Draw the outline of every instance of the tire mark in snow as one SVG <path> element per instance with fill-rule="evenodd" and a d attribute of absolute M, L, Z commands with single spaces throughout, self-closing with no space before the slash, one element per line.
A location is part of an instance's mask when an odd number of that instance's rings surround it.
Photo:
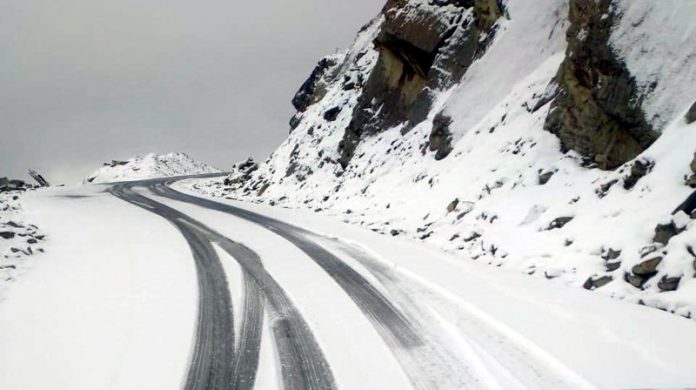
<path fill-rule="evenodd" d="M 401 274 L 390 267 L 385 263 L 358 246 L 336 239 L 314 235 L 319 239 L 333 244 L 340 250 L 357 261 L 379 280 L 389 293 L 416 323 L 431 323 L 429 333 L 426 326 L 421 326 L 431 339 L 433 344 L 439 346 L 441 358 L 451 361 L 459 354 L 461 359 L 472 362 L 480 377 L 487 378 L 486 388 L 511 389 L 537 389 L 541 390 L 570 389 L 595 389 L 593 386 L 554 358 L 547 356 L 539 356 L 497 329 L 488 322 L 445 298 L 440 297 L 417 280 Z M 449 317 L 456 317 L 457 329 L 452 329 L 452 325 L 434 325 L 449 323 L 449 319 L 442 318 L 445 313 Z M 459 339 L 458 351 L 453 348 L 452 338 Z M 453 333 L 451 338 L 442 338 L 446 333 Z"/>
<path fill-rule="evenodd" d="M 459 389 L 463 387 L 481 387 L 478 378 L 471 374 L 470 370 L 423 337 L 422 329 L 409 318 L 380 290 L 359 273 L 330 252 L 308 238 L 310 233 L 298 227 L 233 206 L 181 193 L 163 185 L 159 185 L 151 189 L 155 194 L 175 200 L 193 204 L 233 215 L 257 224 L 284 238 L 304 252 L 331 277 L 346 293 L 363 312 L 373 325 L 385 342 L 391 349 L 414 387 L 418 389 Z"/>
<path fill-rule="evenodd" d="M 265 269 L 258 255 L 246 246 L 231 240 L 209 229 L 210 236 L 225 251 L 239 262 L 244 271 L 249 274 L 260 287 L 266 299 L 270 304 L 273 334 L 278 350 L 284 389 L 289 390 L 329 390 L 336 389 L 336 384 L 329 366 L 318 344 L 302 316 L 278 283 Z"/>
<path fill-rule="evenodd" d="M 247 272 L 243 270 L 244 298 L 241 323 L 241 328 L 234 373 L 234 389 L 241 390 L 249 390 L 253 389 L 259 362 L 260 347 L 261 343 L 264 308 L 263 293 L 257 281 L 250 276 Z"/>
<path fill-rule="evenodd" d="M 155 193 L 160 181 L 154 180 L 115 185 L 110 191 L 116 196 L 127 201 L 136 200 L 136 205 L 147 204 L 149 210 L 169 220 L 186 236 L 202 237 L 212 251 L 213 242 L 236 260 L 243 269 L 245 297 L 240 339 L 236 359 L 230 354 L 221 368 L 209 362 L 216 357 L 206 353 L 209 349 L 201 351 L 196 347 L 185 389 L 216 389 L 220 388 L 247 389 L 253 388 L 258 367 L 263 317 L 263 303 L 267 301 L 270 305 L 273 331 L 278 347 L 284 390 L 331 390 L 336 388 L 332 372 L 320 348 L 305 321 L 280 286 L 265 269 L 258 255 L 250 249 L 225 237 L 178 211 L 132 191 L 131 187 L 140 186 L 147 187 Z M 217 377 L 223 375 L 228 378 L 227 382 L 205 385 L 202 381 L 190 379 L 200 377 L 198 372 Z M 231 307 L 230 303 L 230 339 L 223 342 L 226 348 L 234 345 L 234 329 L 231 325 Z M 201 344 L 201 337 L 212 337 L 209 333 L 198 333 L 196 345 Z M 221 264 L 215 273 L 224 276 Z M 219 264 L 219 259 L 213 249 L 212 254 Z M 231 299 L 226 282 L 227 291 L 226 296 Z M 213 337 L 220 337 L 220 333 L 213 333 Z M 220 345 L 218 341 L 212 345 Z"/>
<path fill-rule="evenodd" d="M 186 217 L 171 208 L 163 207 L 155 202 L 132 191 L 133 184 L 116 184 L 109 191 L 115 196 L 139 207 L 147 205 L 144 209 L 166 218 L 178 228 L 190 246 L 195 261 L 199 290 L 198 314 L 194 347 L 184 389 L 188 390 L 209 389 L 228 389 L 234 378 L 235 359 L 234 342 L 234 332 L 231 296 L 222 264 L 209 241 L 200 233 L 180 221 Z"/>

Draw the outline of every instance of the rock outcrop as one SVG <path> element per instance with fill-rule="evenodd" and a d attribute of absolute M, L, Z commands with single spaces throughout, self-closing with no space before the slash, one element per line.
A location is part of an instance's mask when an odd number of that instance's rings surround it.
<path fill-rule="evenodd" d="M 690 108 L 687 113 L 685 117 L 687 124 L 691 124 L 695 122 L 696 122 L 696 102 L 694 102 L 694 103 Z"/>
<path fill-rule="evenodd" d="M 448 89 L 458 82 L 476 58 L 482 55 L 495 34 L 495 22 L 505 14 L 502 4 L 494 0 L 412 2 L 400 0 L 389 0 L 383 10 L 384 22 L 374 44 L 379 52 L 377 64 L 365 83 L 363 92 L 353 113 L 352 119 L 346 129 L 340 148 L 340 162 L 343 167 L 348 165 L 358 144 L 363 136 L 374 134 L 403 123 L 406 131 L 427 118 L 437 92 Z M 444 158 L 449 152 L 447 138 L 435 133 L 433 138 L 441 141 L 433 150 L 438 150 L 437 158 Z M 436 131 L 441 132 L 444 127 L 440 126 Z"/>
<path fill-rule="evenodd" d="M 609 44 L 611 29 L 617 19 L 611 0 L 571 0 L 569 16 L 571 25 L 567 33 L 568 46 L 566 56 L 556 76 L 559 92 L 553 103 L 544 128 L 560 137 L 564 151 L 573 150 L 592 160 L 602 169 L 614 169 L 636 157 L 656 140 L 657 134 L 647 122 L 640 105 L 641 97 L 631 74 Z"/>

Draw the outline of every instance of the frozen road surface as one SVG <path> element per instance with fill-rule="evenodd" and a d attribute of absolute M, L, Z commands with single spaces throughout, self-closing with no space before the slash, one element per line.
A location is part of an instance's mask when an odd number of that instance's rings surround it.
<path fill-rule="evenodd" d="M 189 193 L 174 178 L 46 190 L 28 195 L 26 202 L 34 220 L 50 235 L 46 254 L 0 299 L 0 390 L 47 389 L 317 389 L 501 389 L 696 389 L 696 322 L 656 310 L 602 297 L 573 287 L 516 274 L 438 252 L 419 243 L 381 235 L 310 213 L 200 197 Z"/>

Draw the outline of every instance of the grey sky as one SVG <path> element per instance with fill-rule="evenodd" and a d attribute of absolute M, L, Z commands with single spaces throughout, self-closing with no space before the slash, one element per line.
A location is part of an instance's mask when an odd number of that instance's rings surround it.
<path fill-rule="evenodd" d="M 107 160 L 152 152 L 184 151 L 201 160 L 223 168 L 249 155 L 262 159 L 287 136 L 289 118 L 293 113 L 289 100 L 320 57 L 349 45 L 360 26 L 369 21 L 384 4 L 380 0 L 0 0 L 0 176 L 24 177 L 27 168 L 39 169 L 55 182 L 76 182 Z"/>

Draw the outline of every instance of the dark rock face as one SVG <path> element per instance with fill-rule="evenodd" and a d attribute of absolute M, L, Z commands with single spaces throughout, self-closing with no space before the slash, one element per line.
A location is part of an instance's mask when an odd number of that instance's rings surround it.
<path fill-rule="evenodd" d="M 556 77 L 560 92 L 553 102 L 544 128 L 559 137 L 564 151 L 573 150 L 595 161 L 600 169 L 614 169 L 636 157 L 656 140 L 657 134 L 647 122 L 639 104 L 641 100 L 634 80 L 624 64 L 613 52 L 608 42 L 616 17 L 610 0 L 571 0 L 569 16 L 571 24 L 567 33 L 568 46 L 566 56 Z"/>
<path fill-rule="evenodd" d="M 336 106 L 336 107 L 331 108 L 325 112 L 324 112 L 323 116 L 326 121 L 334 121 L 336 120 L 338 115 L 341 111 L 341 107 L 340 106 Z"/>
<path fill-rule="evenodd" d="M 640 179 L 650 172 L 654 166 L 654 163 L 649 161 L 641 161 L 639 160 L 634 162 L 633 166 L 631 168 L 630 175 L 624 179 L 624 187 L 627 191 L 631 189 L 636 185 Z"/>
<path fill-rule="evenodd" d="M 648 260 L 644 261 L 633 267 L 632 273 L 638 276 L 645 277 L 651 277 L 657 274 L 657 268 L 664 258 L 660 257 L 656 257 Z"/>
<path fill-rule="evenodd" d="M 696 153 L 690 165 L 690 168 L 692 172 L 692 175 L 688 178 L 687 179 L 685 184 L 690 187 L 692 188 L 696 188 Z"/>
<path fill-rule="evenodd" d="M 452 135 L 448 127 L 452 124 L 452 119 L 442 113 L 436 115 L 433 121 L 433 129 L 429 138 L 429 150 L 436 152 L 435 157 L 436 160 L 441 160 L 447 157 L 452 150 L 451 142 L 452 140 Z"/>
<path fill-rule="evenodd" d="M 28 173 L 37 183 L 40 187 L 49 187 L 50 185 L 48 181 L 42 175 L 37 172 L 33 170 L 29 169 Z"/>
<path fill-rule="evenodd" d="M 613 281 L 613 277 L 609 275 L 606 275 L 601 277 L 595 278 L 597 277 L 591 277 L 587 279 L 583 286 L 586 289 L 591 290 L 602 287 Z"/>
<path fill-rule="evenodd" d="M 320 100 L 324 95 L 326 91 L 323 79 L 331 73 L 330 71 L 334 69 L 338 64 L 338 62 L 335 58 L 327 57 L 320 60 L 308 79 L 303 83 L 291 102 L 298 112 L 304 112 L 308 106 Z"/>
<path fill-rule="evenodd" d="M 14 232 L 4 231 L 0 231 L 0 238 L 7 239 L 11 239 L 15 237 L 15 233 Z"/>
<path fill-rule="evenodd" d="M 665 275 L 658 283 L 658 287 L 661 291 L 665 292 L 670 291 L 675 291 L 678 289 L 681 279 L 681 277 L 669 277 Z"/>
<path fill-rule="evenodd" d="M 259 166 L 251 156 L 246 160 L 238 163 L 233 166 L 234 173 L 232 174 L 224 180 L 224 184 L 229 186 L 246 182 L 251 179 L 251 175 L 254 171 L 258 170 Z"/>
<path fill-rule="evenodd" d="M 385 20 L 381 30 L 374 43 L 379 55 L 376 65 L 366 82 L 350 123 L 346 129 L 339 150 L 341 154 L 340 163 L 344 168 L 348 165 L 362 137 L 405 123 L 404 132 L 426 119 L 431 109 L 435 92 L 452 87 L 460 80 L 474 60 L 483 54 L 494 36 L 496 21 L 505 13 L 502 5 L 497 0 L 439 0 L 426 4 L 397 0 L 389 0 L 382 11 Z M 434 133 L 436 158 L 443 159 L 449 153 L 443 126 L 434 126 Z"/>
<path fill-rule="evenodd" d="M 113 167 L 120 166 L 124 166 L 128 164 L 128 161 L 114 160 L 113 160 L 109 163 L 103 163 L 103 166 Z"/>
<path fill-rule="evenodd" d="M 574 217 L 559 217 L 552 221 L 549 225 L 546 230 L 550 230 L 559 229 L 563 228 L 565 225 L 574 219 Z"/>
<path fill-rule="evenodd" d="M 544 173 L 539 174 L 538 180 L 540 185 L 544 185 L 547 184 L 554 174 L 555 172 L 552 171 L 548 171 Z"/>
<path fill-rule="evenodd" d="M 690 124 L 696 122 L 696 102 L 694 102 L 694 103 L 690 108 L 685 117 L 687 124 Z"/>
<path fill-rule="evenodd" d="M 631 273 L 627 272 L 624 276 L 625 281 L 637 288 L 643 288 L 646 282 L 656 275 L 658 274 L 657 268 L 664 258 L 661 257 L 655 257 L 640 263 L 632 268 Z"/>
<path fill-rule="evenodd" d="M 297 113 L 290 119 L 289 124 L 292 132 L 292 130 L 294 130 L 301 124 L 302 120 L 302 115 L 299 113 Z"/>
<path fill-rule="evenodd" d="M 653 240 L 655 242 L 660 243 L 664 245 L 667 245 L 670 239 L 675 236 L 681 233 L 684 229 L 679 229 L 674 222 L 667 224 L 658 224 L 655 229 L 655 234 Z"/>
<path fill-rule="evenodd" d="M 689 215 L 693 218 L 696 218 L 696 190 L 680 205 L 673 211 L 673 215 L 679 212 L 683 212 Z"/>
<path fill-rule="evenodd" d="M 4 192 L 19 191 L 23 192 L 33 188 L 33 187 L 29 185 L 22 180 L 10 179 L 4 177 L 0 179 L 0 192 Z"/>
<path fill-rule="evenodd" d="M 454 211 L 455 211 L 459 203 L 459 199 L 454 199 L 447 207 L 448 214 Z"/>

